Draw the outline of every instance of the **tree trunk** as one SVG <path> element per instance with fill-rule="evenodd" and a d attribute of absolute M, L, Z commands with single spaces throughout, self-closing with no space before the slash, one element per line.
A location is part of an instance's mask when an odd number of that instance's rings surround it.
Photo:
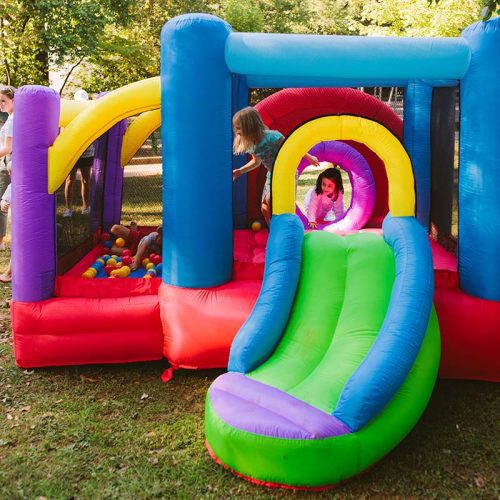
<path fill-rule="evenodd" d="M 49 63 L 48 50 L 40 49 L 35 58 L 38 64 L 38 68 L 43 79 L 46 82 L 45 85 L 49 86 Z"/>

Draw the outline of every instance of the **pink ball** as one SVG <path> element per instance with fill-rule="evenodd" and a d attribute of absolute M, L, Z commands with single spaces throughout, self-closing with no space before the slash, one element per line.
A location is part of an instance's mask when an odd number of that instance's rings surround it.
<path fill-rule="evenodd" d="M 105 232 L 101 234 L 101 239 L 102 241 L 106 241 L 110 239 L 110 234 L 106 232 Z"/>

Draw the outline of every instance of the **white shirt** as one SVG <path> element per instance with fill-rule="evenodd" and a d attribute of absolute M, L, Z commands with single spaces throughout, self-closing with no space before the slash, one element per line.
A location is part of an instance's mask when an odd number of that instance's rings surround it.
<path fill-rule="evenodd" d="M 0 146 L 2 149 L 5 145 L 6 139 L 8 137 L 13 138 L 13 120 L 14 114 L 12 113 L 7 119 L 0 131 Z M 0 157 L 0 168 L 5 168 L 5 162 Z M 7 162 L 11 160 L 10 154 L 5 156 Z"/>
<path fill-rule="evenodd" d="M 306 195 L 305 202 L 305 208 L 309 222 L 316 222 L 321 220 L 325 220 L 332 210 L 336 220 L 342 217 L 344 213 L 343 193 L 339 192 L 336 200 L 335 201 L 331 198 L 323 194 L 317 195 L 315 191 L 315 187 L 312 187 Z"/>
<path fill-rule="evenodd" d="M 3 195 L 2 196 L 1 200 L 6 202 L 11 203 L 11 184 L 9 184 L 6 189 Z"/>

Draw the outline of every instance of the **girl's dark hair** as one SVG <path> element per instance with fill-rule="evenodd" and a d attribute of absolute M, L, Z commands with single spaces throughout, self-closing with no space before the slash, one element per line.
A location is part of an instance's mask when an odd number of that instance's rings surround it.
<path fill-rule="evenodd" d="M 322 191 L 322 181 L 324 177 L 334 182 L 336 187 L 336 193 L 335 197 L 333 201 L 337 200 L 339 192 L 344 193 L 344 189 L 340 170 L 334 167 L 330 167 L 323 171 L 318 177 L 316 183 L 315 191 L 317 195 L 321 195 Z"/>

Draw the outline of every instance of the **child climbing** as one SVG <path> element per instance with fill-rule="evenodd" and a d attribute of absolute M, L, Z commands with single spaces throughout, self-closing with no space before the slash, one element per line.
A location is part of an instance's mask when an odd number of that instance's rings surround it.
<path fill-rule="evenodd" d="M 246 107 L 236 113 L 233 118 L 233 129 L 234 133 L 233 154 L 251 154 L 253 158 L 241 168 L 233 170 L 233 181 L 242 175 L 257 168 L 262 164 L 267 170 L 266 182 L 263 190 L 261 210 L 268 226 L 271 214 L 270 205 L 270 198 L 271 176 L 276 156 L 279 149 L 284 140 L 284 136 L 279 131 L 273 130 L 269 130 L 264 124 L 260 115 L 256 109 L 252 107 Z M 317 166 L 319 165 L 318 159 L 312 155 L 306 154 L 305 157 L 313 164 Z"/>

